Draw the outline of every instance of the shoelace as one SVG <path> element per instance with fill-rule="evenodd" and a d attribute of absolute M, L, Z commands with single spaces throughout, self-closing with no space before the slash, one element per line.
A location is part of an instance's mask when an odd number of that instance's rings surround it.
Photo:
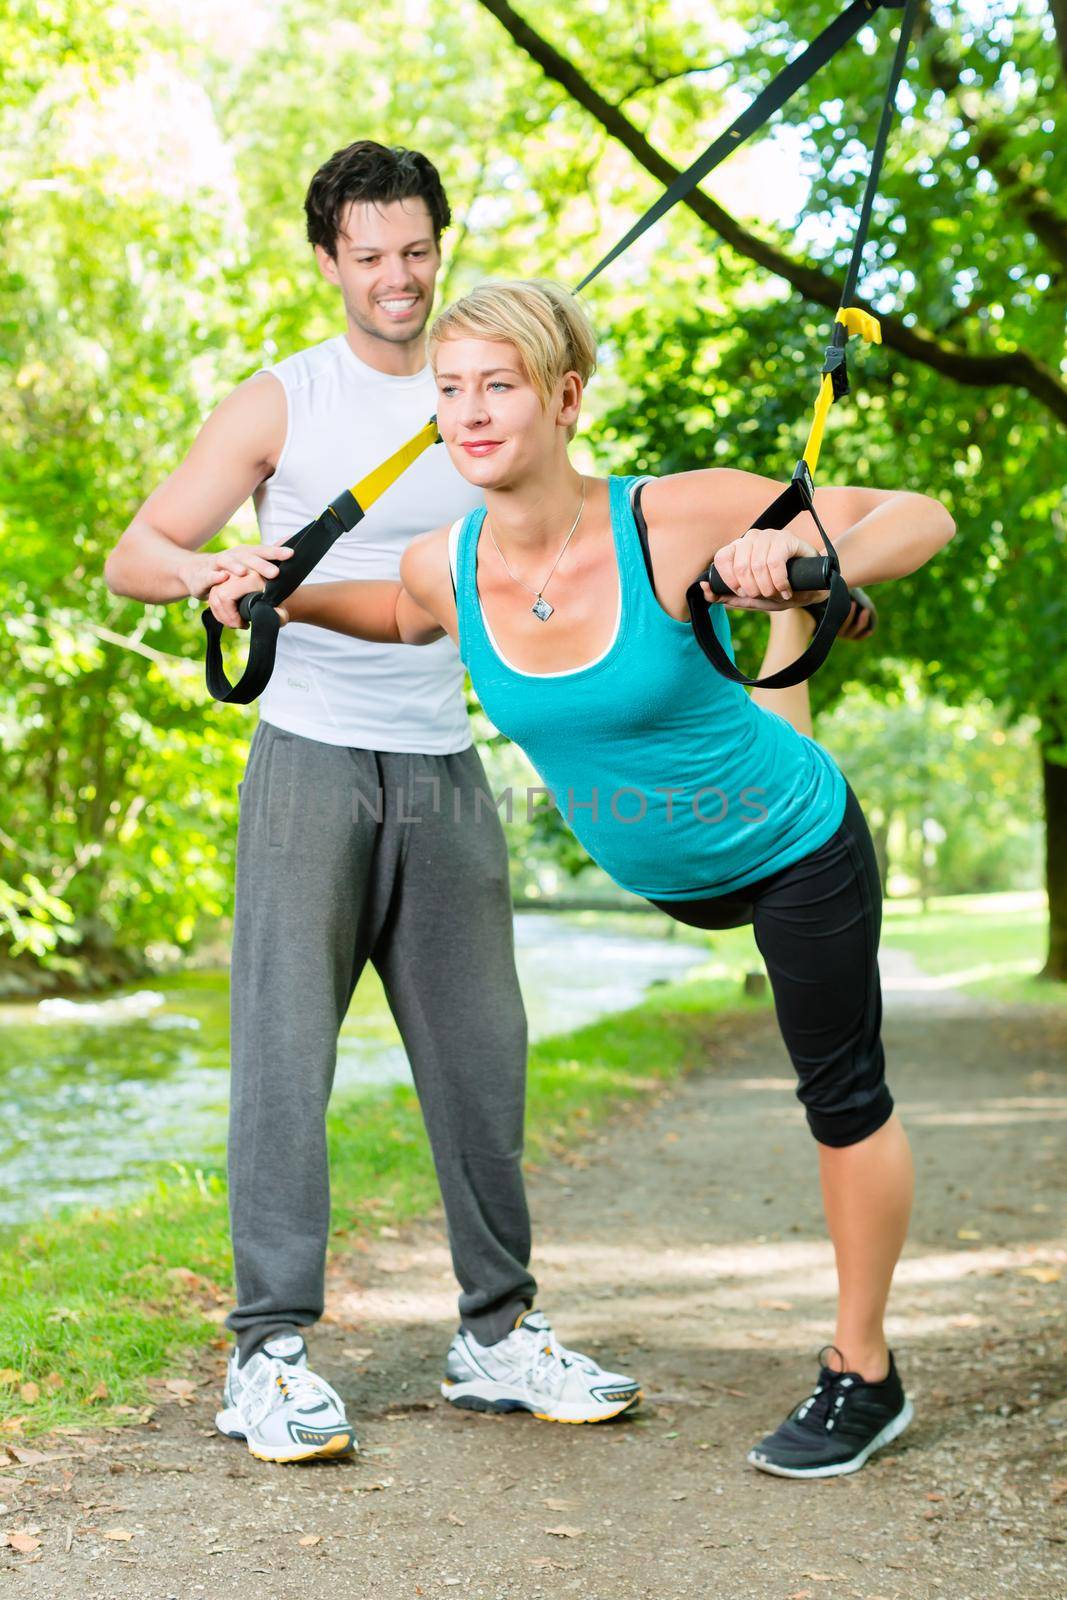
<path fill-rule="evenodd" d="M 539 1386 L 541 1379 L 550 1375 L 558 1381 L 564 1377 L 567 1369 L 573 1367 L 589 1375 L 597 1372 L 597 1363 L 592 1359 L 561 1344 L 552 1330 L 548 1329 L 529 1329 L 537 1336 L 538 1345 L 529 1368 L 529 1380 L 533 1386 Z"/>
<path fill-rule="evenodd" d="M 301 1410 L 320 1405 L 324 1400 L 342 1409 L 340 1399 L 327 1381 L 304 1367 L 292 1365 L 278 1358 L 271 1358 L 269 1372 L 260 1380 L 259 1391 L 256 1397 L 259 1402 L 254 1419 L 257 1422 L 274 1409 L 288 1401 L 293 1401 Z"/>
<path fill-rule="evenodd" d="M 832 1431 L 847 1398 L 847 1393 L 854 1385 L 854 1376 L 843 1370 L 839 1372 L 827 1366 L 823 1358 L 829 1351 L 838 1355 L 844 1369 L 844 1356 L 835 1346 L 828 1346 L 819 1351 L 820 1369 L 820 1379 L 811 1394 L 796 1410 L 795 1420 L 813 1428 L 821 1425 L 827 1431 Z"/>

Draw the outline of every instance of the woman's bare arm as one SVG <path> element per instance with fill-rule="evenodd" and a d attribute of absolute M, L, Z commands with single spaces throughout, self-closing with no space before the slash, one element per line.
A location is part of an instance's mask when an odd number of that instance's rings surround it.
<path fill-rule="evenodd" d="M 352 580 L 300 585 L 279 609 L 286 621 L 299 622 L 377 643 L 426 645 L 450 632 L 455 638 L 455 610 L 448 573 L 447 532 L 445 528 L 413 540 L 401 559 L 401 580 Z M 213 588 L 207 600 L 218 619 L 227 625 L 237 600 L 245 594 L 263 589 L 262 580 L 253 575 L 231 577 Z M 443 555 L 447 597 L 439 569 Z"/>
<path fill-rule="evenodd" d="M 726 582 L 743 596 L 779 599 L 785 581 L 784 564 L 790 555 L 821 551 L 819 537 L 810 516 L 801 515 L 781 531 L 766 530 L 759 536 L 750 532 L 752 522 L 783 489 L 774 480 L 729 468 L 673 475 L 649 484 L 643 496 L 659 592 L 664 603 L 678 615 L 684 614 L 684 592 L 698 572 L 713 560 Z M 816 509 L 840 555 L 843 576 L 849 584 L 877 583 L 914 571 L 947 542 L 955 529 L 951 516 L 937 500 L 921 494 L 854 487 L 833 487 L 816 491 Z"/>
<path fill-rule="evenodd" d="M 289 621 L 322 627 L 331 631 L 377 643 L 418 645 L 432 642 L 444 632 L 430 616 L 412 601 L 402 583 L 388 580 L 347 580 L 303 585 L 284 602 L 283 609 Z"/>

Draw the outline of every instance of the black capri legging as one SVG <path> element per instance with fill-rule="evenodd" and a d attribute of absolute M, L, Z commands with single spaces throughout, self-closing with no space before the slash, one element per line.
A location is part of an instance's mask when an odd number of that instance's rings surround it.
<path fill-rule="evenodd" d="M 836 1148 L 855 1144 L 877 1131 L 893 1112 L 893 1101 L 884 1079 L 884 1054 L 880 1035 L 882 1011 L 877 955 L 881 920 L 881 887 L 873 845 L 862 809 L 849 787 L 842 824 L 826 843 L 802 859 L 732 894 L 689 901 L 653 901 L 674 919 L 698 928 L 717 929 L 753 924 L 756 943 L 766 963 L 783 1038 L 799 1078 L 797 1091 L 815 1139 Z"/>

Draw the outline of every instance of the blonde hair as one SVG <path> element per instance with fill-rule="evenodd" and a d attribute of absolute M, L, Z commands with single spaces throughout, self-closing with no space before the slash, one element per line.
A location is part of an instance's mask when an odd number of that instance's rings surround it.
<path fill-rule="evenodd" d="M 435 368 L 437 347 L 447 339 L 468 337 L 510 342 L 518 350 L 525 372 L 545 407 L 557 383 L 567 372 L 576 371 L 585 385 L 596 369 L 596 336 L 585 309 L 574 295 L 552 280 L 515 280 L 483 283 L 445 309 L 435 320 L 428 335 L 429 358 Z"/>

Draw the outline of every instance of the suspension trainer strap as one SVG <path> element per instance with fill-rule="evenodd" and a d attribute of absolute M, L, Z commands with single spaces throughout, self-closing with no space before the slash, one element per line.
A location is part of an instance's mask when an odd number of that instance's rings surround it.
<path fill-rule="evenodd" d="M 207 608 L 201 616 L 207 637 L 206 658 L 206 685 L 214 699 L 227 703 L 248 704 L 262 693 L 273 672 L 280 621 L 276 608 L 295 591 L 341 535 L 355 527 L 371 506 L 427 448 L 440 440 L 435 417 L 414 436 L 352 488 L 336 498 L 317 519 L 284 542 L 295 554 L 279 566 L 278 576 L 268 580 L 263 590 L 242 597 L 238 609 L 251 630 L 246 668 L 236 685 L 231 683 L 225 673 L 221 644 L 224 628 Z"/>
<path fill-rule="evenodd" d="M 688 196 L 709 173 L 754 133 L 777 111 L 868 22 L 878 9 L 900 4 L 903 0 L 854 0 L 851 4 L 759 93 L 730 126 L 711 143 L 700 157 L 674 181 L 624 236 L 577 285 L 575 292 L 580 292 L 679 202 Z"/>
<path fill-rule="evenodd" d="M 251 630 L 248 666 L 237 685 L 230 684 L 224 672 L 221 650 L 222 629 L 209 610 L 201 615 L 207 635 L 207 687 L 216 700 L 246 704 L 263 692 L 273 669 L 279 620 L 272 610 L 290 594 L 342 533 L 354 527 L 373 502 L 423 450 L 440 439 L 434 420 L 358 486 L 339 497 L 323 514 L 286 542 L 299 551 L 260 594 L 244 597 L 239 607 Z M 852 0 L 845 10 L 765 87 L 731 125 L 711 143 L 702 155 L 670 185 L 615 247 L 575 286 L 578 293 L 678 202 L 684 199 L 715 167 L 756 132 L 879 10 L 897 8 L 905 0 Z M 375 487 L 380 474 L 386 480 Z"/>
<path fill-rule="evenodd" d="M 720 596 L 731 593 L 713 565 L 690 586 L 686 598 L 695 635 L 706 656 L 723 676 L 746 687 L 773 688 L 788 687 L 805 681 L 823 664 L 851 607 L 851 595 L 842 575 L 837 554 L 814 508 L 814 477 L 826 422 L 832 403 L 848 392 L 846 345 L 850 334 L 858 334 L 872 342 L 881 342 L 880 324 L 871 313 L 849 304 L 857 285 L 899 85 L 918 8 L 918 0 L 905 0 L 896 50 L 887 85 L 842 297 L 823 364 L 813 418 L 803 455 L 796 465 L 790 484 L 752 524 L 752 528 L 785 528 L 796 516 L 806 513 L 813 519 L 826 553 L 821 559 L 794 558 L 786 565 L 794 590 L 823 586 L 829 590 L 828 601 L 806 650 L 792 664 L 762 679 L 749 678 L 737 668 L 713 624 L 710 605 L 700 588 L 703 580 Z M 812 586 L 804 572 L 815 568 L 821 561 L 824 581 Z"/>

